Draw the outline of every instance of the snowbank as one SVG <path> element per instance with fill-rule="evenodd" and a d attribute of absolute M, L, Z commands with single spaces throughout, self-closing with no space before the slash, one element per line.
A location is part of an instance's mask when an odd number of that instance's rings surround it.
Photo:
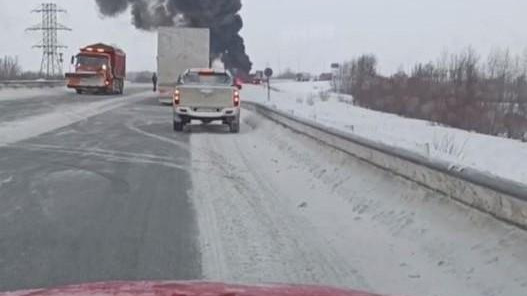
<path fill-rule="evenodd" d="M 122 106 L 145 98 L 148 92 L 143 92 L 137 94 L 121 97 L 111 100 L 99 101 L 73 106 L 66 105 L 57 107 L 54 111 L 29 117 L 25 117 L 15 121 L 0 123 L 0 146 L 7 145 L 43 134 L 44 133 L 54 130 L 111 110 Z"/>
<path fill-rule="evenodd" d="M 527 284 L 527 232 L 497 221 L 489 216 L 460 205 L 441 195 L 408 182 L 401 178 L 394 178 L 375 167 L 357 160 L 349 155 L 289 130 L 246 109 L 242 114 L 241 134 L 231 135 L 224 128 L 212 125 L 191 126 L 189 141 L 192 168 L 189 172 L 193 186 L 189 193 L 196 210 L 203 276 L 206 280 L 247 283 L 280 282 L 327 285 L 364 290 L 389 295 L 482 296 L 525 295 Z M 172 137 L 152 136 L 164 142 L 177 143 Z"/>
<path fill-rule="evenodd" d="M 49 88 L 0 88 L 0 101 L 16 100 L 23 99 L 32 98 L 42 96 L 50 96 L 54 95 L 67 93 L 69 91 L 64 87 L 53 87 Z"/>
<path fill-rule="evenodd" d="M 275 82 L 270 102 L 267 98 L 267 93 L 263 87 L 247 85 L 244 92 L 244 99 L 265 104 L 303 118 L 309 119 L 328 126 L 350 133 L 356 134 L 385 144 L 407 149 L 429 158 L 447 161 L 460 168 L 469 167 L 511 180 L 527 183 L 527 144 L 519 141 L 490 136 L 442 126 L 431 122 L 406 118 L 391 114 L 366 109 L 354 106 L 352 97 L 347 95 L 341 95 L 329 92 L 329 82 Z"/>
<path fill-rule="evenodd" d="M 16 100 L 33 98 L 38 97 L 43 97 L 59 95 L 66 94 L 71 94 L 75 93 L 74 90 L 66 88 L 64 85 L 59 87 L 53 87 L 31 88 L 19 87 L 21 88 L 0 88 L 0 101 Z M 134 83 L 127 81 L 125 83 L 125 88 L 130 89 L 148 89 L 152 87 L 152 84 L 146 83 Z"/>

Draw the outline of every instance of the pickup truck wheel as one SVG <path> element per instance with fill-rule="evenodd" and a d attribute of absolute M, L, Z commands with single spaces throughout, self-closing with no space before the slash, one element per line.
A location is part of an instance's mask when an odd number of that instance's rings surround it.
<path fill-rule="evenodd" d="M 82 94 L 84 92 L 82 90 L 78 89 L 76 89 L 76 93 L 78 94 Z"/>
<path fill-rule="evenodd" d="M 184 124 L 185 123 L 181 122 L 174 121 L 173 123 L 173 127 L 174 131 L 183 131 L 184 125 Z"/>
<path fill-rule="evenodd" d="M 240 129 L 240 124 L 239 120 L 235 120 L 233 121 L 229 124 L 230 132 L 233 133 L 239 133 Z"/>

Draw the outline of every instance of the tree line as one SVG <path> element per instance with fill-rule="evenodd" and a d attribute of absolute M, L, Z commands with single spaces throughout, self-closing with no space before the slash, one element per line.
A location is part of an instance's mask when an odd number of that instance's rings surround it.
<path fill-rule="evenodd" d="M 335 85 L 342 92 L 353 95 L 355 104 L 372 109 L 435 122 L 462 129 L 527 141 L 527 51 L 524 55 L 513 54 L 508 50 L 494 50 L 484 59 L 469 47 L 461 53 L 453 54 L 444 53 L 434 62 L 415 64 L 409 72 L 402 70 L 390 76 L 380 75 L 377 70 L 378 60 L 374 55 L 362 55 L 342 65 L 342 82 Z"/>
<path fill-rule="evenodd" d="M 9 56 L 0 57 L 0 80 L 34 80 L 46 77 L 46 76 L 38 72 L 26 71 L 24 72 L 22 68 L 17 57 Z M 51 79 L 60 79 L 64 76 L 51 77 Z"/>

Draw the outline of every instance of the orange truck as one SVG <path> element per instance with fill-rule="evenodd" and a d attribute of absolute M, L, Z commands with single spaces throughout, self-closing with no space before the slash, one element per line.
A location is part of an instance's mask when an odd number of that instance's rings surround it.
<path fill-rule="evenodd" d="M 80 49 L 79 53 L 71 58 L 71 64 L 75 67 L 75 72 L 66 74 L 67 86 L 69 88 L 75 89 L 78 94 L 86 92 L 90 92 L 112 94 L 122 94 L 124 90 L 124 82 L 126 74 L 126 55 L 124 51 L 114 46 L 107 45 L 102 43 L 97 43 Z"/>

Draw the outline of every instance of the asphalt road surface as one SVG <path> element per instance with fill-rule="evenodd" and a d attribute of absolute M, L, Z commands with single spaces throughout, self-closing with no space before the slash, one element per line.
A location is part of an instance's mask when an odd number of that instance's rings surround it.
<path fill-rule="evenodd" d="M 200 259 L 196 239 L 196 224 L 187 192 L 190 184 L 187 167 L 189 163 L 188 150 L 183 149 L 141 136 L 129 129 L 128 125 L 173 137 L 182 143 L 188 142 L 188 134 L 175 135 L 166 127 L 150 124 L 144 119 L 161 121 L 167 112 L 152 112 L 149 108 L 159 108 L 155 103 L 139 102 L 137 107 L 145 106 L 138 113 L 150 113 L 135 117 L 133 109 L 121 109 L 70 125 L 0 149 L 0 193 L 2 204 L 0 208 L 0 290 L 7 290 L 103 280 L 168 279 L 194 279 L 200 276 Z M 32 108 L 34 113 L 45 112 L 51 103 L 55 109 L 58 105 L 86 104 L 115 98 L 103 96 L 80 96 L 69 94 L 49 100 L 40 98 L 3 102 L 10 103 L 4 110 L 12 116 L 27 116 L 26 108 Z"/>
<path fill-rule="evenodd" d="M 18 100 L 7 97 L 7 99 L 0 99 L 0 122 L 5 122 L 14 121 L 18 119 L 44 113 L 53 111 L 58 106 L 66 106 L 74 108 L 76 106 L 90 102 L 107 101 L 117 97 L 115 96 L 99 95 L 80 95 L 82 96 L 73 95 L 72 92 L 65 89 L 62 89 L 50 92 L 48 89 L 44 89 L 43 94 L 38 96 L 30 96 L 26 98 Z M 130 87 L 125 90 L 126 95 L 131 95 L 146 90 L 142 87 Z M 21 89 L 22 93 L 25 90 Z"/>
<path fill-rule="evenodd" d="M 0 291 L 55 286 L 65 284 L 115 280 L 184 279 L 201 279 L 248 283 L 275 282 L 324 284 L 396 295 L 523 295 L 527 288 L 527 236 L 524 232 L 359 161 L 271 122 L 248 110 L 243 111 L 241 133 L 234 135 L 225 126 L 193 124 L 182 133 L 172 132 L 170 107 L 162 106 L 145 89 L 133 88 L 125 96 L 81 96 L 63 91 L 40 97 L 10 98 L 0 100 Z M 246 88 L 244 96 L 261 95 L 258 89 Z"/>

